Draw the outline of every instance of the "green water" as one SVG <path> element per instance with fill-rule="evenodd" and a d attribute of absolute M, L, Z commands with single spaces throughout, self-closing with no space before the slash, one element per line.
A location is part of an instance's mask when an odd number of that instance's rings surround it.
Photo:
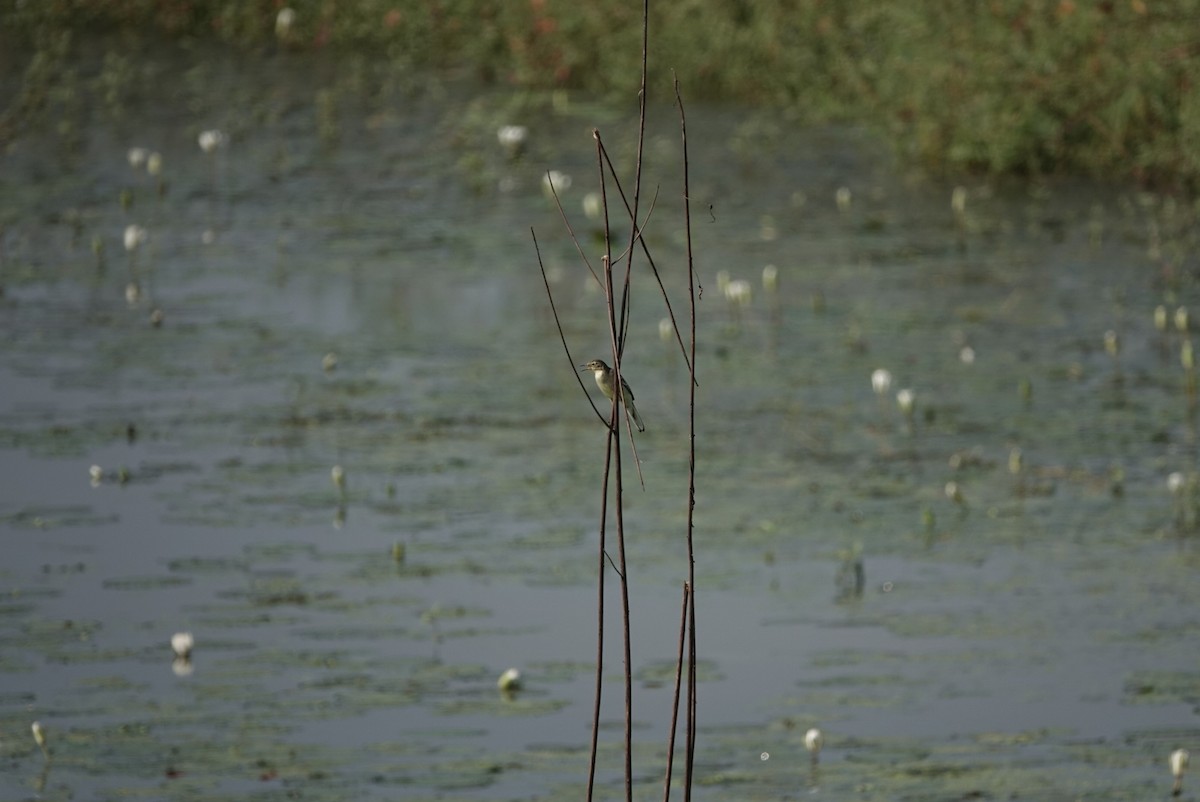
<path fill-rule="evenodd" d="M 580 201 L 595 185 L 593 126 L 623 166 L 633 150 L 631 109 L 600 109 L 575 96 L 544 103 L 433 76 L 378 76 L 362 66 L 195 52 L 186 57 L 133 55 L 134 75 L 114 97 L 78 75 L 72 114 L 38 121 L 10 145 L 0 164 L 0 539 L 0 787 L 5 798 L 579 799 L 584 785 L 592 699 L 597 521 L 604 432 L 572 376 L 575 364 L 608 354 L 603 304 L 540 183 L 547 168 L 573 176 L 563 202 L 594 264 L 601 253 Z M 856 130 L 802 131 L 744 108 L 689 107 L 694 239 L 699 279 L 697 549 L 700 703 L 697 798 L 780 799 L 817 793 L 865 799 L 1057 798 L 1140 799 L 1167 793 L 1169 751 L 1200 748 L 1195 489 L 1171 496 L 1167 474 L 1196 472 L 1196 419 L 1179 353 L 1186 333 L 1155 330 L 1154 307 L 1196 306 L 1188 212 L 1171 200 L 1079 183 L 991 186 L 969 181 L 962 212 L 951 209 L 952 185 L 906 174 Z M 684 559 L 688 381 L 678 350 L 658 338 L 663 308 L 643 262 L 637 263 L 627 373 L 648 430 L 636 440 L 645 490 L 627 473 L 626 505 L 633 612 L 637 798 L 659 797 Z M 645 185 L 658 195 L 646 236 L 678 314 L 685 310 L 678 136 L 673 108 L 652 107 Z M 620 649 L 607 652 L 599 799 L 620 798 Z M 562 353 L 531 244 L 535 228 L 572 354 Z M 125 159 L 133 145 L 162 153 L 164 186 Z M 528 148 L 513 161 L 496 142 L 497 128 L 528 125 Z M 173 672 L 170 636 L 185 629 L 196 636 L 191 663 Z M 722 297 L 719 272 L 751 285 L 744 307 Z M 802 745 L 810 725 L 825 731 L 826 747 L 814 768 Z M 509 666 L 522 670 L 522 691 L 501 695 L 495 680 Z M 211 127 L 226 133 L 225 147 L 204 155 L 196 136 Z M 147 242 L 127 253 L 121 238 L 131 223 L 147 228 Z M 48 734 L 49 763 L 29 733 L 36 719 Z M 877 367 L 894 375 L 882 398 L 870 386 Z M 904 387 L 917 398 L 909 418 L 894 400 Z M 778 267 L 777 291 L 761 283 L 767 264 Z M 1118 355 L 1105 351 L 1105 331 L 1118 332 Z"/>

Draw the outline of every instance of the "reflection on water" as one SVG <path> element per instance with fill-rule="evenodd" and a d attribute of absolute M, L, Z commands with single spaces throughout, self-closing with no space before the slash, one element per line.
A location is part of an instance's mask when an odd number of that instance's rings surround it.
<path fill-rule="evenodd" d="M 584 775 L 591 701 L 594 541 L 602 434 L 558 344 L 528 234 L 535 227 L 576 361 L 605 352 L 603 305 L 540 187 L 548 167 L 574 176 L 564 198 L 587 247 L 599 252 L 580 205 L 592 175 L 590 127 L 600 125 L 614 153 L 629 153 L 628 119 L 580 106 L 513 119 L 511 97 L 454 86 L 369 97 L 346 94 L 333 140 L 313 122 L 313 85 L 339 87 L 336 69 L 278 60 L 230 66 L 211 59 L 189 67 L 154 62 L 181 92 L 98 118 L 70 153 L 50 131 L 33 131 L 12 145 L 0 172 L 0 426 L 4 559 L 0 569 L 0 705 L 5 797 L 150 794 L 178 799 L 301 793 L 308 798 L 577 797 Z M 689 110 L 700 281 L 698 576 L 702 798 L 778 799 L 818 790 L 873 799 L 1029 795 L 1034 787 L 1120 800 L 1163 790 L 1170 749 L 1198 748 L 1196 647 L 1195 414 L 1180 356 L 1189 332 L 1153 324 L 1155 306 L 1186 307 L 1196 290 L 1170 259 L 1182 236 L 1166 201 L 1088 187 L 951 188 L 903 176 L 861 136 L 847 131 L 799 132 L 734 108 Z M 677 349 L 658 337 L 663 310 L 639 266 L 627 373 L 649 428 L 638 444 L 647 490 L 626 491 L 635 620 L 639 776 L 653 794 L 665 742 L 680 588 L 686 469 L 686 375 Z M 678 306 L 683 295 L 677 135 L 666 107 L 654 111 L 647 184 L 660 192 L 647 239 Z M 610 655 L 602 797 L 618 796 L 619 653 Z M 511 159 L 494 132 L 516 122 L 530 129 L 522 157 Z M 125 160 L 134 145 L 161 154 L 161 182 Z M 816 724 L 826 733 L 819 771 L 805 752 L 804 733 Z M 27 733 L 35 717 L 52 737 L 49 763 Z M 501 695 L 495 678 L 515 665 L 522 689 Z M 172 652 L 173 632 L 196 637 L 187 659 Z M 197 134 L 220 129 L 221 145 L 203 153 Z M 129 225 L 147 232 L 126 250 Z"/>

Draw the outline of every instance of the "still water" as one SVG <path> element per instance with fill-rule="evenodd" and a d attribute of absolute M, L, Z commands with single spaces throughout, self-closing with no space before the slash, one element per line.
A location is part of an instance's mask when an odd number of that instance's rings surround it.
<path fill-rule="evenodd" d="M 572 176 L 562 201 L 593 264 L 602 250 L 580 201 L 595 188 L 594 126 L 622 168 L 632 163 L 634 111 L 562 94 L 547 102 L 425 75 L 374 83 L 371 74 L 278 54 L 244 60 L 195 52 L 188 60 L 136 55 L 132 83 L 114 97 L 79 77 L 84 116 L 40 122 L 11 144 L 0 166 L 0 797 L 7 799 L 580 799 L 586 774 L 594 659 L 596 548 L 604 432 L 573 376 L 575 364 L 608 354 L 603 303 L 541 182 L 549 168 Z M 1189 274 L 1190 216 L 1171 199 L 1076 183 L 953 186 L 903 172 L 865 133 L 810 129 L 744 109 L 693 105 L 688 120 L 699 306 L 696 535 L 700 685 L 698 799 L 1142 798 L 1167 795 L 1167 754 L 1179 745 L 1200 753 L 1195 411 L 1173 316 L 1200 296 Z M 636 442 L 645 488 L 629 470 L 625 498 L 633 608 L 637 798 L 659 798 L 685 558 L 687 379 L 678 348 L 658 336 L 663 304 L 644 261 L 635 262 L 633 316 L 625 369 L 648 429 Z M 687 311 L 677 110 L 653 106 L 647 143 L 646 198 L 658 193 L 645 235 L 678 315 Z M 620 648 L 608 647 L 599 798 L 620 797 Z M 561 350 L 529 230 L 535 229 L 572 355 Z M 512 159 L 495 136 L 508 123 L 528 126 L 526 149 Z M 132 146 L 161 154 L 159 178 L 126 160 Z M 802 734 L 813 725 L 826 732 L 819 765 L 810 764 Z M 173 666 L 170 637 L 193 632 L 191 661 Z M 495 680 L 509 666 L 522 671 L 522 690 L 501 695 Z M 211 154 L 196 145 L 209 128 L 225 136 Z M 36 719 L 47 733 L 48 762 L 29 731 Z M 609 633 L 621 620 L 610 574 Z M 726 300 L 725 282 L 747 282 L 749 294 Z M 123 243 L 129 225 L 147 230 L 133 251 Z M 870 376 L 882 367 L 893 381 L 876 395 Z M 916 398 L 907 416 L 895 400 L 903 388 Z"/>

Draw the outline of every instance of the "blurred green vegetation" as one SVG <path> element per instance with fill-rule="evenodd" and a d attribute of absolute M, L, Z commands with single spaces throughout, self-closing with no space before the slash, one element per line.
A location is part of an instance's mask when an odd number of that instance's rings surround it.
<path fill-rule="evenodd" d="M 673 70 L 689 98 L 727 100 L 782 109 L 798 124 L 838 121 L 866 124 L 884 134 L 905 157 L 934 170 L 1013 174 L 1071 173 L 1135 180 L 1166 188 L 1195 190 L 1200 171 L 1200 0 L 983 0 L 979 2 L 831 0 L 675 0 L 652 3 L 650 39 L 651 86 L 667 97 Z M 641 53 L 641 6 L 630 0 L 430 0 L 421 4 L 388 0 L 7 0 L 0 7 L 0 45 L 21 55 L 0 56 L 0 68 L 24 77 L 4 101 L 7 127 L 45 100 L 55 68 L 70 69 L 72 53 L 82 40 L 114 32 L 175 41 L 209 40 L 244 48 L 285 48 L 296 51 L 348 51 L 407 68 L 466 69 L 485 81 L 530 88 L 564 87 L 627 95 L 637 84 Z M 286 6 L 295 14 L 290 27 L 279 26 L 279 14 Z"/>

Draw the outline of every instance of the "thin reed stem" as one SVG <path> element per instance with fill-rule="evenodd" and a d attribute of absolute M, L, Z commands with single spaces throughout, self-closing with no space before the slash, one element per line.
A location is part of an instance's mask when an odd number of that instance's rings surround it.
<path fill-rule="evenodd" d="M 620 374 L 620 342 L 617 332 L 617 312 L 613 292 L 612 265 L 606 252 L 603 261 L 608 319 L 614 364 L 613 368 L 615 389 L 607 442 L 608 453 L 615 466 L 613 501 L 616 521 L 618 577 L 622 605 L 625 724 L 624 734 L 625 740 L 625 780 L 626 802 L 632 802 L 632 678 L 631 655 L 631 614 L 629 601 L 628 576 L 625 545 L 623 507 L 623 478 L 620 427 L 620 421 L 623 381 Z M 605 496 L 607 500 L 607 481 Z"/>
<path fill-rule="evenodd" d="M 682 355 L 690 370 L 691 366 L 688 351 L 684 344 L 672 306 L 656 264 L 643 238 L 639 236 L 638 241 L 657 282 L 680 347 Z M 615 185 L 626 209 L 627 214 L 632 215 L 632 210 L 616 174 L 606 149 L 603 154 L 610 173 L 613 175 Z"/>
<path fill-rule="evenodd" d="M 613 432 L 610 426 L 602 484 L 602 499 L 599 532 L 599 545 L 597 571 L 597 648 L 594 699 L 586 801 L 590 802 L 593 798 L 597 760 L 603 684 L 604 649 L 604 615 L 606 542 L 607 500 L 611 461 Z"/>
<path fill-rule="evenodd" d="M 556 189 L 552 180 L 548 180 L 548 184 L 554 201 L 569 235 L 580 257 L 588 269 L 598 286 L 602 286 L 602 281 L 589 261 L 585 252 L 580 244 L 559 197 Z M 550 173 L 548 169 L 546 175 L 549 179 Z"/>
<path fill-rule="evenodd" d="M 617 405 L 624 386 L 621 370 L 621 358 L 623 354 L 631 303 L 630 294 L 634 246 L 639 238 L 638 217 L 644 149 L 646 116 L 648 57 L 649 0 L 644 0 L 643 5 L 641 89 L 639 95 L 639 128 L 628 252 L 626 256 L 619 327 L 617 323 L 613 301 L 611 270 L 611 245 L 607 246 L 609 259 L 606 265 L 606 285 L 614 362 L 614 403 L 613 422 L 616 423 Z M 625 707 L 625 802 L 633 802 L 632 743 L 633 714 L 632 707 L 631 620 L 623 522 L 623 509 L 621 455 L 619 431 L 614 425 L 610 443 L 615 444 L 617 529 L 623 620 Z"/>
<path fill-rule="evenodd" d="M 667 762 L 664 781 L 664 802 L 669 802 L 674 760 L 675 743 L 678 724 L 681 685 L 687 628 L 690 592 L 689 585 L 685 582 L 683 586 L 683 599 L 678 639 L 677 662 L 667 749 Z"/>
<path fill-rule="evenodd" d="M 534 229 L 531 226 L 531 235 L 548 299 L 556 325 L 557 330 L 568 361 L 572 366 L 572 372 L 581 389 L 591 404 L 594 411 L 600 420 L 604 420 L 603 416 L 598 409 L 584 385 L 579 371 L 575 369 L 575 362 L 571 355 L 560 320 L 542 258 Z"/>
<path fill-rule="evenodd" d="M 691 331 L 690 343 L 691 347 L 689 394 L 689 475 L 687 517 L 687 545 L 689 600 L 689 670 L 687 759 L 686 764 L 685 801 L 691 798 L 696 740 L 696 713 L 697 709 L 696 674 L 695 568 L 694 529 L 696 449 L 696 382 L 695 378 L 696 342 L 696 299 L 693 245 L 691 229 L 689 169 L 687 142 L 686 117 L 677 76 L 674 85 L 676 101 L 679 110 L 682 147 L 684 207 Z"/>

